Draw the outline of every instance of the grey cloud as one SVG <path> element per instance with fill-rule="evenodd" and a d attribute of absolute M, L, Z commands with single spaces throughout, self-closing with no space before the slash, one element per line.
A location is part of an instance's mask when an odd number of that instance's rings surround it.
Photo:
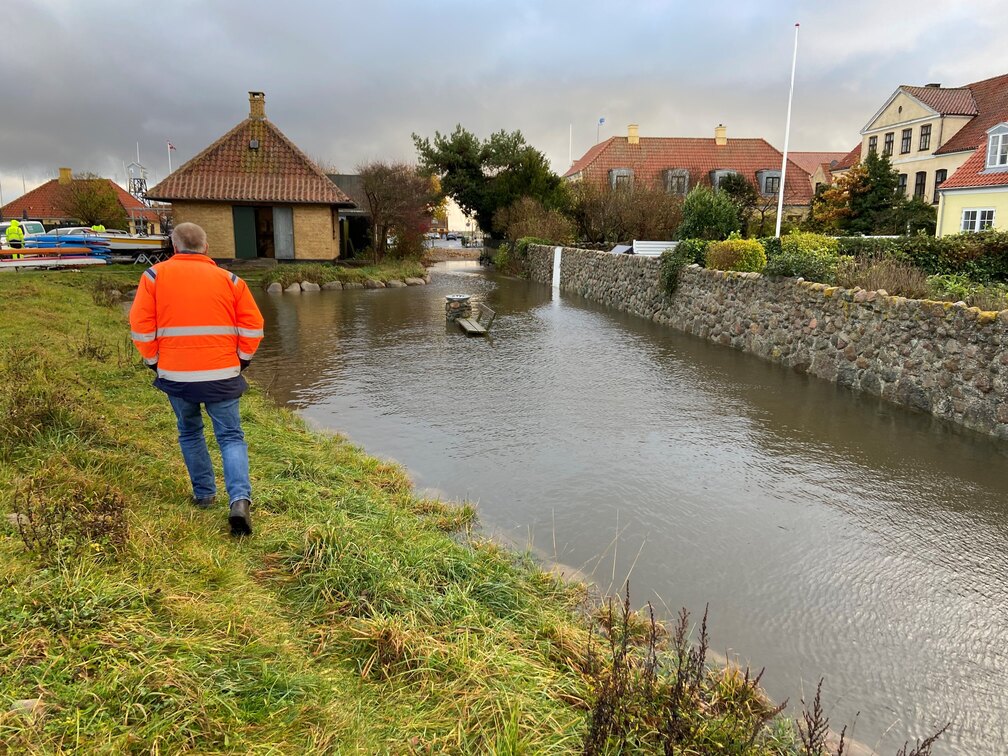
<path fill-rule="evenodd" d="M 167 168 L 165 139 L 177 145 L 176 166 L 246 115 L 248 88 L 267 92 L 267 114 L 308 153 L 348 170 L 371 158 L 413 159 L 411 132 L 449 131 L 458 121 L 481 135 L 500 128 L 519 129 L 563 171 L 567 166 L 569 124 L 573 124 L 575 158 L 594 142 L 597 117 L 607 118 L 603 136 L 624 132 L 627 122 L 640 123 L 642 135 L 707 135 L 722 121 L 734 136 L 762 136 L 782 146 L 794 16 L 801 14 L 802 34 L 792 133 L 792 148 L 849 150 L 866 120 L 899 83 L 961 83 L 997 74 L 995 0 L 933 8 L 905 0 L 889 3 L 729 3 L 698 5 L 649 0 L 632 5 L 599 2 L 372 2 L 367 4 L 290 2 L 87 2 L 15 0 L 5 16 L 18 19 L 18 32 L 0 44 L 0 66 L 8 92 L 16 88 L 21 105 L 0 117 L 0 175 L 5 199 L 20 191 L 20 175 L 37 184 L 62 164 L 115 176 L 140 139 L 144 161 L 162 177 Z"/>

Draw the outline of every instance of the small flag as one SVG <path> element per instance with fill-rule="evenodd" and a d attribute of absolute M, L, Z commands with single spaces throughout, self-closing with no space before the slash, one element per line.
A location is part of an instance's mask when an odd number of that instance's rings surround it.
<path fill-rule="evenodd" d="M 598 124 L 601 125 L 605 123 L 605 118 L 600 116 Z"/>
<path fill-rule="evenodd" d="M 170 151 L 175 151 L 176 149 L 174 145 L 169 141 L 167 141 L 167 146 Z"/>

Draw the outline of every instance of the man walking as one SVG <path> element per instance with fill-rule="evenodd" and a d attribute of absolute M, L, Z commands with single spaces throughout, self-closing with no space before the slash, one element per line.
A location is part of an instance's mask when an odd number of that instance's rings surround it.
<path fill-rule="evenodd" d="M 229 521 L 233 536 L 251 534 L 251 490 L 248 455 L 239 415 L 239 397 L 249 387 L 241 373 L 249 364 L 263 336 L 263 318 L 244 280 L 216 265 L 207 255 L 208 246 L 205 231 L 194 223 L 180 223 L 171 233 L 175 255 L 143 272 L 130 313 L 131 336 L 145 363 L 158 373 L 153 385 L 166 393 L 177 418 L 180 448 L 192 483 L 194 505 L 206 509 L 214 504 L 216 481 L 203 430 L 202 404 L 210 418 L 222 457 L 225 482 L 230 504 Z"/>

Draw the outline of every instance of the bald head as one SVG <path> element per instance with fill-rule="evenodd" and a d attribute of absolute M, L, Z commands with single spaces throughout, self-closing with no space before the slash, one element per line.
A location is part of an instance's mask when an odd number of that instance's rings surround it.
<path fill-rule="evenodd" d="M 196 224 L 187 222 L 176 225 L 171 234 L 172 244 L 176 252 L 184 252 L 205 254 L 207 250 L 207 237 L 203 228 Z"/>

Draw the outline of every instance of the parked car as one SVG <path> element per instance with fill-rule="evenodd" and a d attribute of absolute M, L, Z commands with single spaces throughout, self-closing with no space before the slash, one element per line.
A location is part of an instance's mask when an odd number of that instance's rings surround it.
<path fill-rule="evenodd" d="M 457 233 L 453 232 L 448 232 L 445 237 L 446 240 L 458 240 L 461 236 Z"/>
<path fill-rule="evenodd" d="M 28 220 L 23 221 L 19 220 L 19 223 L 25 235 L 46 233 L 42 223 L 38 221 Z M 11 225 L 10 221 L 0 222 L 0 245 L 6 244 L 6 231 Z"/>

